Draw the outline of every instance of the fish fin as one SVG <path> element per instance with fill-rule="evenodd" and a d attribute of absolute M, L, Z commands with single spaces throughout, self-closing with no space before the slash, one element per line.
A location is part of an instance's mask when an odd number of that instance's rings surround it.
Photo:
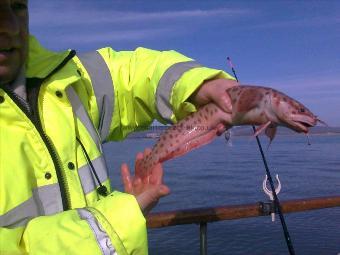
<path fill-rule="evenodd" d="M 277 130 L 277 125 L 272 123 L 272 124 L 267 127 L 265 131 L 266 136 L 270 139 L 269 143 L 267 147 L 267 151 L 270 146 L 276 134 Z"/>
<path fill-rule="evenodd" d="M 258 136 L 261 132 L 267 128 L 271 123 L 271 121 L 270 121 L 266 122 L 267 123 L 261 125 L 255 130 L 256 132 L 254 133 L 254 137 Z"/>

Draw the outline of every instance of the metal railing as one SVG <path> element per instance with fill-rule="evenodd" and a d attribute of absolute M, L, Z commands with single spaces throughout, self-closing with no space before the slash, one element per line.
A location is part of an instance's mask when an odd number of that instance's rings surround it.
<path fill-rule="evenodd" d="M 229 220 L 270 215 L 272 213 L 277 212 L 273 202 L 257 202 L 259 203 L 236 205 L 229 205 L 216 207 L 198 208 L 163 212 L 151 213 L 147 218 L 147 226 L 150 228 L 159 228 L 185 224 L 200 224 L 200 254 L 205 255 L 207 254 L 207 223 L 216 221 Z M 328 197 L 308 198 L 302 199 L 282 201 L 281 206 L 283 213 L 289 213 L 336 207 L 340 207 L 340 196 L 330 196 Z"/>

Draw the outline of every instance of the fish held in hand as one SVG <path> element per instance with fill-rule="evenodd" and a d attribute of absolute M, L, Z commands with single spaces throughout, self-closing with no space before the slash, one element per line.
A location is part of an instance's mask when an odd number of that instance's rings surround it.
<path fill-rule="evenodd" d="M 239 86 L 228 89 L 228 93 L 232 101 L 233 109 L 232 125 L 259 125 L 256 131 L 255 135 L 259 135 L 263 130 L 272 142 L 276 133 L 277 126 L 284 126 L 300 133 L 308 133 L 308 128 L 315 126 L 319 122 L 326 125 L 323 121 L 319 120 L 308 108 L 296 100 L 278 91 L 271 88 L 254 86 Z"/>
<path fill-rule="evenodd" d="M 305 106 L 281 92 L 271 88 L 254 86 L 235 86 L 226 91 L 231 99 L 232 105 L 232 113 L 226 113 L 215 104 L 210 103 L 202 107 L 196 112 L 191 114 L 171 127 L 161 135 L 158 141 L 154 146 L 151 153 L 145 158 L 136 163 L 136 170 L 145 173 L 158 163 L 180 156 L 194 149 L 202 146 L 210 142 L 217 136 L 221 134 L 226 130 L 233 126 L 244 125 L 260 125 L 256 130 L 255 135 L 259 135 L 263 130 L 272 142 L 276 133 L 277 126 L 281 125 L 289 128 L 297 132 L 308 133 L 308 128 L 315 126 L 319 122 L 326 124 L 320 120 L 309 110 Z"/>

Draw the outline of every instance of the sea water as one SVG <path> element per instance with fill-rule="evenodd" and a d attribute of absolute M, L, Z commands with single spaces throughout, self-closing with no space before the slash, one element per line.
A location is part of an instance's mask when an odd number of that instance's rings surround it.
<path fill-rule="evenodd" d="M 255 139 L 251 137 L 232 137 L 232 141 L 227 143 L 223 137 L 219 137 L 210 144 L 164 164 L 165 175 L 164 180 L 173 192 L 167 197 L 163 198 L 153 212 L 201 207 L 255 203 L 268 200 L 262 189 L 262 183 L 265 176 L 265 171 Z M 282 185 L 279 195 L 280 200 L 299 199 L 304 198 L 340 195 L 340 135 L 315 135 L 311 137 L 311 147 L 303 135 L 277 136 L 271 145 L 267 150 L 268 141 L 262 136 L 261 139 L 272 175 L 278 174 Z M 273 223 L 270 216 L 216 222 L 208 224 L 208 254 L 288 254 L 287 248 L 279 218 Z M 296 253 L 300 255 L 321 255 L 336 254 L 340 253 L 340 207 L 295 213 L 285 214 L 286 221 Z M 199 225 L 192 224 L 148 230 L 149 246 L 150 255 L 183 254 L 191 255 L 199 254 Z M 121 163 L 126 162 L 132 167 L 136 153 L 152 146 L 156 140 L 148 139 L 128 139 L 123 142 L 106 144 L 104 148 L 110 171 L 110 178 L 115 189 L 122 190 L 119 169 Z"/>

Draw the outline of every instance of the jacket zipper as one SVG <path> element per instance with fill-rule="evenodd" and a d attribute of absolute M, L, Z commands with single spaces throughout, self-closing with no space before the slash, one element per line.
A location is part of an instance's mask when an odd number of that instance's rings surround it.
<path fill-rule="evenodd" d="M 65 211 L 71 208 L 69 192 L 67 186 L 66 180 L 63 173 L 63 169 L 60 163 L 59 158 L 53 145 L 44 131 L 42 127 L 41 121 L 39 116 L 38 103 L 38 99 L 41 85 L 43 81 L 52 75 L 57 71 L 63 67 L 67 62 L 75 56 L 75 51 L 71 51 L 69 55 L 64 59 L 61 64 L 56 67 L 48 76 L 43 79 L 31 78 L 35 80 L 36 84 L 38 84 L 37 89 L 31 111 L 31 113 L 25 104 L 22 101 L 16 94 L 6 87 L 3 88 L 5 91 L 22 111 L 33 124 L 38 132 L 44 143 L 50 155 L 54 165 L 59 185 L 60 189 L 61 196 L 63 208 L 64 212 Z"/>
<path fill-rule="evenodd" d="M 62 199 L 63 209 L 66 210 L 70 208 L 69 201 L 66 190 L 65 180 L 62 174 L 62 168 L 59 162 L 58 157 L 49 139 L 43 130 L 39 116 L 37 111 L 38 109 L 38 99 L 34 104 L 34 109 L 31 109 L 31 114 L 18 96 L 10 90 L 4 88 L 5 91 L 16 104 L 25 114 L 30 121 L 32 122 L 39 134 L 48 150 L 53 162 L 56 171 L 57 177 L 59 183 L 61 195 Z"/>

